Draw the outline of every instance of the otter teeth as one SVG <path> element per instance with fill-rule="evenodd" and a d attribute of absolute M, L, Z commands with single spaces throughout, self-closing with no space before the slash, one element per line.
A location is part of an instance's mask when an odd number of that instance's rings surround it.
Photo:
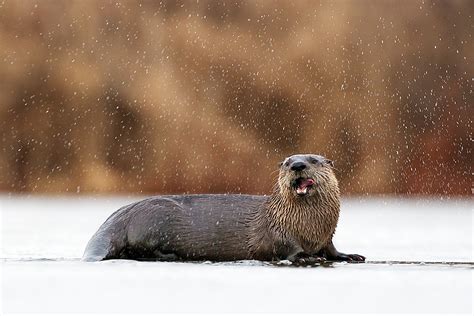
<path fill-rule="evenodd" d="M 296 188 L 296 193 L 300 195 L 307 194 L 308 189 L 307 188 L 307 187 L 300 187 Z"/>

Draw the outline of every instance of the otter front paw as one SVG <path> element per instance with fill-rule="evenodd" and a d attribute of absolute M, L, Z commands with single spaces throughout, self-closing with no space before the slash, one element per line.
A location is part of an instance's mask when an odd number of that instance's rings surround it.
<path fill-rule="evenodd" d="M 330 258 L 334 261 L 338 261 L 357 262 L 363 262 L 365 261 L 365 257 L 361 255 L 355 254 L 346 254 L 340 253 L 334 258 Z"/>
<path fill-rule="evenodd" d="M 326 261 L 326 258 L 315 255 L 310 255 L 306 253 L 298 253 L 294 258 L 290 260 L 295 266 L 309 266 L 318 264 L 322 263 Z"/>

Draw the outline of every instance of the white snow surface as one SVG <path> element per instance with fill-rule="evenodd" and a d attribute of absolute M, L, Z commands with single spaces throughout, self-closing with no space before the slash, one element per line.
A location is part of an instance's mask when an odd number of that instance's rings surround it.
<path fill-rule="evenodd" d="M 1 312 L 6 313 L 56 313 L 114 313 L 177 312 L 298 313 L 458 313 L 473 314 L 473 199 L 402 199 L 381 196 L 376 198 L 343 198 L 340 220 L 334 241 L 340 252 L 365 254 L 369 263 L 361 264 L 336 263 L 328 267 L 305 267 L 275 266 L 254 261 L 223 263 L 185 263 L 141 262 L 122 260 L 88 263 L 79 260 L 90 237 L 110 214 L 123 205 L 138 200 L 143 197 L 57 197 L 6 195 L 0 197 L 1 243 Z M 427 264 L 383 264 L 373 261 L 419 261 Z M 458 262 L 458 264 L 431 264 L 430 262 Z"/>

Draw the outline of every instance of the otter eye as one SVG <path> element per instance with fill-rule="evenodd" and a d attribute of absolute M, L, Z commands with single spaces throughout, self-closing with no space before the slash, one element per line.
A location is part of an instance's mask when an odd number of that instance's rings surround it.
<path fill-rule="evenodd" d="M 315 158 L 310 158 L 310 163 L 315 164 L 319 163 L 317 162 L 319 161 Z"/>

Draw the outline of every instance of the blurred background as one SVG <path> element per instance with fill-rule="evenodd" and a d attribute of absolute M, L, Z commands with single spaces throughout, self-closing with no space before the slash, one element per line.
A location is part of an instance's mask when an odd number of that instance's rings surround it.
<path fill-rule="evenodd" d="M 392 194 L 472 195 L 474 95 L 474 28 L 473 23 L 474 1 L 269 1 L 51 1 L 0 1 L 0 190 L 4 192 L 83 193 L 270 193 L 276 177 L 277 164 L 286 156 L 296 153 L 321 153 L 334 161 L 343 194 L 387 193 Z"/>

